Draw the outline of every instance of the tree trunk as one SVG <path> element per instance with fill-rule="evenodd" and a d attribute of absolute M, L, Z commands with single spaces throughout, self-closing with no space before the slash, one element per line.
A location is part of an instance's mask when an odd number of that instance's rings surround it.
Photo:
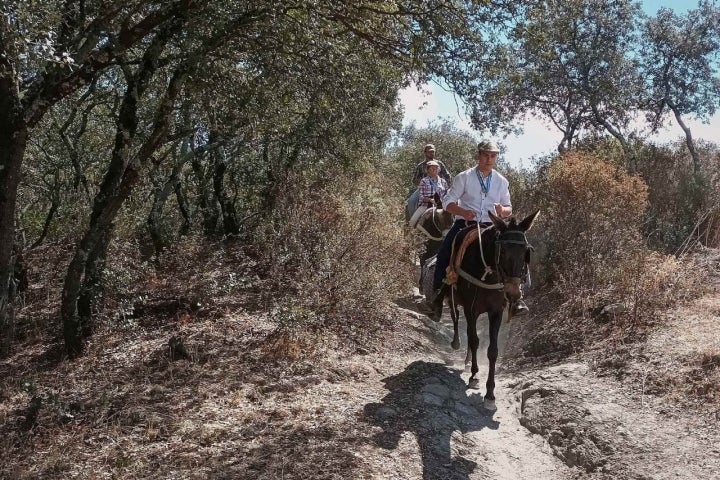
<path fill-rule="evenodd" d="M 95 198 L 93 212 L 89 227 L 78 246 L 68 269 L 64 284 L 61 306 L 61 313 L 66 349 L 72 359 L 83 353 L 83 339 L 92 329 L 89 316 L 94 300 L 88 296 L 97 291 L 92 284 L 101 278 L 107 248 L 111 239 L 112 223 L 125 200 L 129 197 L 133 187 L 140 177 L 134 166 L 129 165 L 122 176 L 119 184 L 113 192 L 108 191 L 115 182 L 113 177 L 119 173 L 112 168 L 108 170 L 103 186 Z M 79 312 L 79 301 L 81 293 L 85 294 L 83 311 Z"/>
<path fill-rule="evenodd" d="M 101 230 L 97 243 L 93 249 L 89 254 L 85 266 L 85 276 L 80 289 L 77 304 L 78 314 L 80 321 L 80 333 L 82 338 L 86 338 L 90 336 L 94 330 L 93 315 L 97 310 L 97 306 L 104 292 L 103 287 L 103 280 L 108 248 L 112 237 L 113 225 Z"/>
<path fill-rule="evenodd" d="M 127 79 L 127 85 L 118 117 L 115 141 L 111 160 L 99 190 L 94 200 L 89 226 L 78 247 L 68 269 L 64 284 L 61 303 L 61 314 L 66 350 L 71 358 L 81 355 L 83 350 L 83 335 L 90 331 L 90 325 L 82 325 L 89 319 L 81 317 L 78 313 L 78 300 L 83 287 L 83 277 L 91 281 L 86 271 L 88 261 L 99 256 L 98 249 L 103 249 L 101 242 L 111 228 L 112 223 L 124 200 L 129 194 L 138 172 L 129 165 L 138 122 L 138 105 L 154 73 L 158 67 L 158 60 L 169 37 L 169 32 L 165 31 L 158 34 L 147 48 L 137 72 Z M 89 295 L 89 290 L 85 289 L 85 296 Z M 84 302 L 91 303 L 86 297 Z M 83 315 L 90 311 L 85 309 Z"/>
<path fill-rule="evenodd" d="M 182 189 L 182 182 L 178 181 L 175 185 L 175 191 L 178 207 L 180 211 L 183 218 L 183 223 L 180 228 L 179 233 L 180 237 L 186 235 L 190 232 L 192 224 L 191 217 L 189 209 L 187 200 L 184 193 Z"/>
<path fill-rule="evenodd" d="M 67 351 L 71 357 L 81 355 L 83 348 L 83 335 L 91 331 L 89 322 L 94 300 L 91 296 L 98 291 L 92 284 L 101 277 L 105 254 L 111 238 L 112 225 L 118 212 L 139 179 L 138 165 L 147 161 L 166 140 L 175 101 L 180 94 L 190 67 L 187 63 L 176 69 L 157 107 L 152 131 L 134 156 L 133 145 L 138 124 L 138 106 L 158 66 L 158 61 L 173 28 L 169 27 L 166 31 L 161 31 L 147 48 L 137 72 L 129 78 L 119 115 L 116 132 L 116 139 L 111 161 L 93 205 L 89 227 L 78 248 L 69 269 L 64 286 L 61 309 Z M 85 293 L 83 317 L 78 314 L 78 302 L 81 290 Z M 82 279 L 85 274 L 84 284 Z"/>
<path fill-rule="evenodd" d="M 210 236 L 217 234 L 217 227 L 219 216 L 218 207 L 214 195 L 210 189 L 210 182 L 203 166 L 202 161 L 203 154 L 196 152 L 191 163 L 197 182 L 197 188 L 198 208 L 202 216 L 203 228 L 204 234 Z"/>
<path fill-rule="evenodd" d="M 596 104 L 593 102 L 591 105 L 592 110 L 595 121 L 604 127 L 607 132 L 617 139 L 620 143 L 624 153 L 629 156 L 630 150 L 627 140 L 620 130 L 611 124 L 605 117 L 601 115 L 598 109 Z"/>
<path fill-rule="evenodd" d="M 41 245 L 46 237 L 55 214 L 59 206 L 59 199 L 53 198 L 52 202 L 44 223 L 42 232 L 38 238 L 30 247 L 30 249 L 34 249 Z"/>
<path fill-rule="evenodd" d="M 690 128 L 686 126 L 677 107 L 672 102 L 668 101 L 668 105 L 674 113 L 675 118 L 685 135 L 685 141 L 693 162 L 693 173 L 697 175 L 701 170 L 701 162 L 699 154 L 697 151 L 694 140 L 692 136 Z"/>
<path fill-rule="evenodd" d="M 220 146 L 213 154 L 214 160 L 213 165 L 214 169 L 213 174 L 213 187 L 216 200 L 220 207 L 222 217 L 223 231 L 223 235 L 237 235 L 239 231 L 237 216 L 233 203 L 226 194 L 224 187 L 224 177 L 227 167 L 224 147 Z"/>
<path fill-rule="evenodd" d="M 14 258 L 13 251 L 15 231 L 15 216 L 17 192 L 20 176 L 20 170 L 27 142 L 28 134 L 14 80 L 5 74 L 0 67 L 0 118 L 0 356 L 7 354 L 14 335 Z"/>
<path fill-rule="evenodd" d="M 153 203 L 147 221 L 148 227 L 153 243 L 155 255 L 160 255 L 167 246 L 167 240 L 163 232 L 162 225 L 162 213 L 167 200 L 171 193 L 178 188 L 180 171 L 183 166 L 179 161 L 174 167 L 168 179 L 162 185 L 159 181 L 153 191 Z"/>

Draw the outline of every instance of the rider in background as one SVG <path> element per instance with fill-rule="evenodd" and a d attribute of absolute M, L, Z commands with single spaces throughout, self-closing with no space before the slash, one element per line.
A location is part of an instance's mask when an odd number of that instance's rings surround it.
<path fill-rule="evenodd" d="M 439 176 L 443 178 L 448 184 L 451 180 L 450 172 L 441 160 L 435 160 L 435 146 L 432 144 L 426 144 L 423 149 L 424 155 L 424 160 L 416 165 L 413 175 L 413 185 L 419 187 L 420 184 L 423 178 L 427 176 L 427 163 L 430 161 L 434 161 L 438 163 L 439 167 Z M 408 199 L 407 210 L 407 218 L 410 218 L 415 211 L 420 202 L 420 191 L 418 187 Z"/>
<path fill-rule="evenodd" d="M 452 243 L 459 231 L 467 226 L 479 223 L 487 226 L 491 225 L 488 210 L 503 218 L 510 216 L 512 211 L 508 180 L 494 169 L 500 150 L 495 142 L 485 140 L 480 142 L 477 149 L 477 165 L 458 174 L 455 178 L 451 187 L 443 200 L 444 209 L 455 216 L 455 221 L 446 236 L 438 252 L 433 286 L 437 293 L 432 301 L 433 315 L 437 321 L 442 311 L 444 295 L 446 269 L 450 261 Z M 529 310 L 521 298 L 513 307 L 513 315 L 525 315 Z"/>
<path fill-rule="evenodd" d="M 440 198 L 444 197 L 448 189 L 448 183 L 443 177 L 439 176 L 440 167 L 437 161 L 432 160 L 427 162 L 427 175 L 422 179 L 418 189 L 420 193 L 419 204 L 415 213 L 410 220 L 410 225 L 416 227 L 421 215 L 429 208 L 442 207 L 442 205 L 435 205 L 434 196 L 436 193 Z M 424 266 L 427 259 L 433 256 L 440 244 L 440 240 L 436 239 L 427 238 L 422 251 L 419 257 L 421 268 Z M 435 228 L 440 228 L 436 223 Z M 422 289 L 422 282 L 419 287 Z"/>
<path fill-rule="evenodd" d="M 445 195 L 448 189 L 448 180 L 440 175 L 441 166 L 439 161 L 431 160 L 426 163 L 427 174 L 420 182 L 419 187 L 420 197 L 418 206 L 423 205 L 427 207 L 434 206 L 434 194 L 438 193 L 441 199 Z"/>
<path fill-rule="evenodd" d="M 413 175 L 413 184 L 419 185 L 421 181 L 427 174 L 427 163 L 431 161 L 438 163 L 440 168 L 439 173 L 440 177 L 444 178 L 448 183 L 452 180 L 449 171 L 442 161 L 435 159 L 435 146 L 432 144 L 426 144 L 423 149 L 424 155 L 424 160 L 416 165 Z"/>
<path fill-rule="evenodd" d="M 426 163 L 427 174 L 420 182 L 418 189 L 419 194 L 417 203 L 414 212 L 409 221 L 411 226 L 415 226 L 419 218 L 427 209 L 434 206 L 434 194 L 437 193 L 442 198 L 446 193 L 448 189 L 448 183 L 444 178 L 439 175 L 440 168 L 439 161 L 431 160 Z M 441 208 L 441 205 L 436 206 Z"/>

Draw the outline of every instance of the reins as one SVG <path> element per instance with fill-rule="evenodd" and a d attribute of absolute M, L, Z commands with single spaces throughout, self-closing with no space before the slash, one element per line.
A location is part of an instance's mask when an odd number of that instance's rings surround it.
<path fill-rule="evenodd" d="M 432 211 L 431 216 L 432 224 L 438 232 L 440 236 L 435 236 L 429 232 L 425 229 L 421 222 L 417 222 L 416 228 L 422 232 L 425 236 L 431 240 L 439 241 L 443 239 L 443 232 L 438 225 L 436 220 L 437 210 L 435 206 L 431 207 Z"/>
<path fill-rule="evenodd" d="M 480 226 L 480 222 L 477 222 L 476 225 L 478 232 L 478 241 L 481 259 L 485 269 L 485 271 L 479 281 L 483 282 L 488 274 L 492 274 L 492 269 L 487 263 L 485 259 L 482 244 L 482 233 L 492 227 L 487 227 L 482 230 Z M 499 258 L 496 254 L 496 268 Z M 502 287 L 502 283 L 499 283 L 501 289 Z M 491 287 L 494 288 L 499 288 L 497 287 Z"/>

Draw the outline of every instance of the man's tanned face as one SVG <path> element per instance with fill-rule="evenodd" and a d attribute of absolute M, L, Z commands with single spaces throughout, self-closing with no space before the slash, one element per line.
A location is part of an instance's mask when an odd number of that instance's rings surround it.
<path fill-rule="evenodd" d="M 496 165 L 498 156 L 498 152 L 484 151 L 480 151 L 477 158 L 478 160 L 478 167 L 482 173 L 486 175 L 489 174 Z"/>

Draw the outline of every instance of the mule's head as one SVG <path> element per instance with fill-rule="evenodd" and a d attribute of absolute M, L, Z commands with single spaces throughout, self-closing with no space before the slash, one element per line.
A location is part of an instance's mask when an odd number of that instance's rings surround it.
<path fill-rule="evenodd" d="M 451 227 L 453 223 L 453 215 L 445 211 L 442 207 L 442 202 L 439 195 L 435 192 L 434 197 L 434 206 L 426 210 L 419 219 L 416 227 L 427 236 L 432 239 L 441 239 Z"/>
<path fill-rule="evenodd" d="M 520 284 L 527 272 L 527 268 L 532 247 L 528 242 L 525 234 L 531 227 L 539 212 L 539 210 L 529 215 L 519 222 L 513 217 L 507 222 L 490 212 L 489 215 L 498 232 L 495 242 L 495 265 L 499 276 L 504 285 L 505 292 L 511 300 L 517 300 L 521 297 Z"/>
<path fill-rule="evenodd" d="M 434 200 L 436 213 L 435 218 L 436 216 L 435 222 L 441 231 L 446 232 L 450 229 L 452 225 L 454 220 L 453 215 L 443 209 L 442 199 L 436 191 L 433 196 Z"/>

